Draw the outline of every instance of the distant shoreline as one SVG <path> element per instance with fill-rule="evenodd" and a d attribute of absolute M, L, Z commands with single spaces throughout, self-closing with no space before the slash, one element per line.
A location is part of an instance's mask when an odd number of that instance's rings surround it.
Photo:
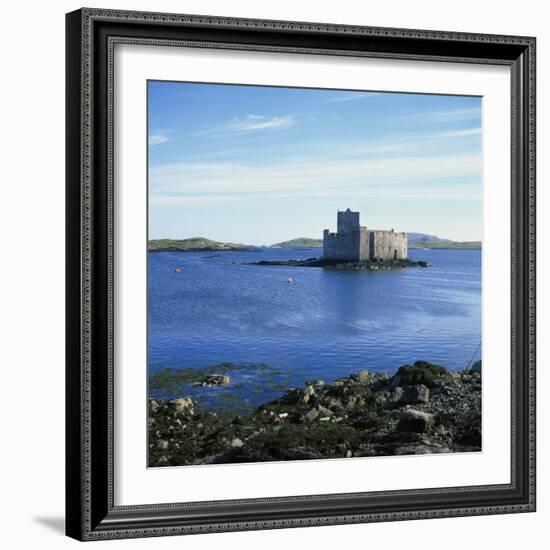
<path fill-rule="evenodd" d="M 271 245 L 249 245 L 238 243 L 216 241 L 202 237 L 194 237 L 185 239 L 152 239 L 148 241 L 148 250 L 152 252 L 164 251 L 171 252 L 229 251 L 256 251 L 264 249 L 291 249 L 298 250 L 323 249 L 323 241 L 319 239 L 302 238 L 281 242 Z M 437 240 L 416 240 L 408 243 L 408 249 L 413 250 L 481 250 L 483 244 L 479 241 L 454 241 L 435 238 Z"/>

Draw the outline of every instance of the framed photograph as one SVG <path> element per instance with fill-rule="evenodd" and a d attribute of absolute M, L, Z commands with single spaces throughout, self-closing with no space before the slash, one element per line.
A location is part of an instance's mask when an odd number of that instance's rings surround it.
<path fill-rule="evenodd" d="M 92 540 L 535 511 L 535 38 L 184 15 L 84 9 L 67 14 L 67 536 Z"/>

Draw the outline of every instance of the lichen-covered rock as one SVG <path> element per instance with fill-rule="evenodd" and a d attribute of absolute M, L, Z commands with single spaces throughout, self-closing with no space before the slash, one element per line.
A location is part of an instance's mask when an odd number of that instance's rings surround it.
<path fill-rule="evenodd" d="M 450 375 L 449 371 L 444 367 L 424 361 L 418 361 L 411 365 L 404 365 L 400 367 L 398 371 L 393 377 L 391 381 L 391 387 L 414 385 L 422 384 L 430 388 L 436 387 L 442 379 Z"/>

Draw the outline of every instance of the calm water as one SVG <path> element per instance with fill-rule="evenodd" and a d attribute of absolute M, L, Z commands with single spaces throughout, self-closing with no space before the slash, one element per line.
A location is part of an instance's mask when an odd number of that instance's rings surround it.
<path fill-rule="evenodd" d="M 427 260 L 433 266 L 428 269 L 413 268 L 382 272 L 347 272 L 310 268 L 245 265 L 261 259 L 309 258 L 319 255 L 321 250 L 263 249 L 257 252 L 233 252 L 149 253 L 149 324 L 148 361 L 150 372 L 167 367 L 204 367 L 225 361 L 242 365 L 266 363 L 271 369 L 242 368 L 230 373 L 233 383 L 227 388 L 188 388 L 185 393 L 199 399 L 203 405 L 213 409 L 244 408 L 264 402 L 281 394 L 286 387 L 298 386 L 311 379 L 331 380 L 364 369 L 393 372 L 401 365 L 423 358 L 455 370 L 465 368 L 474 354 L 478 360 L 481 335 L 481 251 L 411 250 L 410 258 Z M 174 397 L 166 391 L 150 391 L 153 397 Z"/>

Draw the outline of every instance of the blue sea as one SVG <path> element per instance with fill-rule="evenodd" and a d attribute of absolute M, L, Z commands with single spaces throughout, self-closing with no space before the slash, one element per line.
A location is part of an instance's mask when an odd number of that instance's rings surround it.
<path fill-rule="evenodd" d="M 246 410 L 279 396 L 288 388 L 301 386 L 308 380 L 321 379 L 327 382 L 363 369 L 393 373 L 401 365 L 423 359 L 457 370 L 480 358 L 481 328 L 481 250 L 409 250 L 410 259 L 427 261 L 432 267 L 383 271 L 355 272 L 314 268 L 247 265 L 263 259 L 304 259 L 319 256 L 321 249 L 262 249 L 255 251 L 231 252 L 151 252 L 148 256 L 148 362 L 149 374 L 164 368 L 203 368 L 226 361 L 239 366 L 230 375 L 232 384 L 223 388 L 149 389 L 150 397 L 165 398 L 189 395 L 211 410 Z"/>

